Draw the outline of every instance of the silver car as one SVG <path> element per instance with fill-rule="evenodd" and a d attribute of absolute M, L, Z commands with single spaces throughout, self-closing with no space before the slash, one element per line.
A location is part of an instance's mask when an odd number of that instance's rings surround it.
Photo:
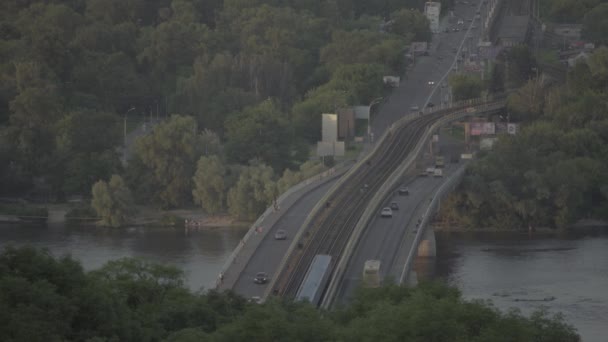
<path fill-rule="evenodd" d="M 285 240 L 287 238 L 287 234 L 285 230 L 280 229 L 278 230 L 277 230 L 274 236 L 275 240 Z"/>
<path fill-rule="evenodd" d="M 392 216 L 392 209 L 390 207 L 386 207 L 382 209 L 381 213 L 381 217 L 391 218 Z"/>

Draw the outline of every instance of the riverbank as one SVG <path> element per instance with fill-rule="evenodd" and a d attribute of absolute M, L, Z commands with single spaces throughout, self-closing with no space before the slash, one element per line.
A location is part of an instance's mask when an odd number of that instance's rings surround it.
<path fill-rule="evenodd" d="M 137 206 L 135 215 L 127 226 L 132 227 L 150 227 L 167 226 L 186 227 L 190 229 L 214 229 L 228 227 L 247 227 L 252 223 L 235 219 L 227 215 L 209 215 L 199 208 L 184 208 L 169 210 L 163 210 L 148 206 Z M 67 202 L 63 203 L 50 204 L 37 207 L 44 207 L 48 212 L 48 218 L 37 223 L 63 224 L 70 222 L 79 222 L 86 225 L 99 225 L 94 217 L 86 217 L 70 218 L 66 216 L 69 212 L 75 208 L 82 207 L 81 203 L 76 204 Z M 18 215 L 10 214 L 1 214 L 0 219 L 0 223 L 16 224 L 31 223 L 33 222 Z"/>
<path fill-rule="evenodd" d="M 519 229 L 507 230 L 493 227 L 477 228 L 457 227 L 453 226 L 435 225 L 431 224 L 430 227 L 433 228 L 434 232 L 441 233 L 505 233 L 503 232 L 512 233 L 521 233 L 550 234 L 561 234 L 576 231 L 576 232 L 583 231 L 608 231 L 608 221 L 592 219 L 583 219 L 585 220 L 580 220 L 566 229 L 561 229 L 545 227 L 537 227 L 530 229 L 523 228 Z"/>

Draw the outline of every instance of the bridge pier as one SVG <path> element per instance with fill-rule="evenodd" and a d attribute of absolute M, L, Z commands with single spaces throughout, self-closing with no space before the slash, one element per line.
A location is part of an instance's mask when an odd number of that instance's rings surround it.
<path fill-rule="evenodd" d="M 436 257 L 436 243 L 434 231 L 431 227 L 426 227 L 424 235 L 418 246 L 418 250 L 417 257 Z"/>

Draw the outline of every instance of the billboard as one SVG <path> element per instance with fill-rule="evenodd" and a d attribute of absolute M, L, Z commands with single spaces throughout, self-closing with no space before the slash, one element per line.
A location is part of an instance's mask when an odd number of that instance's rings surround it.
<path fill-rule="evenodd" d="M 472 122 L 474 123 L 470 123 L 470 135 L 474 136 L 485 135 L 494 135 L 496 131 L 495 132 L 495 127 L 494 123 L 490 122 Z"/>
<path fill-rule="evenodd" d="M 333 141 L 337 141 L 338 126 L 337 123 L 337 114 L 322 114 L 322 141 L 332 142 Z"/>

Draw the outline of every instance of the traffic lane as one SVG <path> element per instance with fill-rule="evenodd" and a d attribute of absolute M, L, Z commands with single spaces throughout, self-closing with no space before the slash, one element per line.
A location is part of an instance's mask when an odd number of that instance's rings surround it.
<path fill-rule="evenodd" d="M 247 298 L 254 296 L 262 296 L 266 290 L 267 284 L 256 284 L 252 281 L 258 272 L 267 272 L 270 278 L 274 276 L 278 266 L 288 249 L 299 229 L 315 205 L 329 190 L 339 178 L 339 177 L 326 183 L 306 194 L 296 203 L 290 207 L 287 211 L 276 223 L 266 235 L 254 253 L 241 273 L 233 288 L 235 292 Z M 273 235 L 280 229 L 287 231 L 287 238 L 284 240 L 275 240 Z"/>
<path fill-rule="evenodd" d="M 404 264 L 407 260 L 407 256 L 410 252 L 412 248 L 418 248 L 414 245 L 415 239 L 418 233 L 417 220 L 411 220 L 405 228 L 406 233 L 401 239 L 399 248 L 396 252 L 394 259 L 394 263 L 388 269 L 388 275 L 398 280 L 401 276 L 403 272 Z M 432 196 L 452 173 L 457 170 L 457 166 L 453 165 L 449 165 L 444 169 L 445 175 L 435 187 L 432 192 L 427 193 L 427 199 L 422 199 L 421 205 L 416 210 L 414 214 L 417 217 L 421 219 L 426 212 Z M 422 228 L 427 229 L 428 225 Z M 398 252 L 400 256 L 396 256 Z"/>
<path fill-rule="evenodd" d="M 448 176 L 457 169 L 457 165 L 448 165 L 443 169 L 445 177 L 417 177 L 409 184 L 410 196 L 395 195 L 385 203 L 395 202 L 399 203 L 400 209 L 393 213 L 393 218 L 383 218 L 376 216 L 365 231 L 356 249 L 351 262 L 348 266 L 338 292 L 337 303 L 346 304 L 352 296 L 355 290 L 360 284 L 364 264 L 366 260 L 375 259 L 381 261 L 380 272 L 381 280 L 388 276 L 398 281 L 399 274 L 403 267 L 403 261 L 397 259 L 398 254 L 404 247 L 408 253 L 412 246 L 416 224 L 425 212 L 429 201 Z"/>
<path fill-rule="evenodd" d="M 381 218 L 379 212 L 365 230 L 359 241 L 349 264 L 348 265 L 341 283 L 337 299 L 339 303 L 346 303 L 360 283 L 364 264 L 366 260 L 375 259 L 382 260 L 383 256 L 387 249 L 392 249 L 399 248 L 397 244 L 401 239 L 406 223 L 411 217 L 417 206 L 423 199 L 425 191 L 435 182 L 432 178 L 421 177 L 415 180 L 408 185 L 410 193 L 408 196 L 395 195 L 384 204 L 387 206 L 392 202 L 397 202 L 399 206 L 399 210 L 393 212 L 393 218 Z M 386 273 L 382 264 L 380 270 L 382 276 Z"/>
<path fill-rule="evenodd" d="M 412 115 L 411 107 L 416 106 L 421 109 L 434 88 L 444 76 L 449 72 L 457 56 L 453 49 L 458 49 L 460 45 L 465 38 L 467 31 L 463 29 L 458 32 L 444 33 L 436 34 L 433 40 L 433 44 L 438 44 L 436 52 L 430 56 L 422 56 L 418 57 L 414 65 L 407 74 L 403 76 L 400 86 L 393 91 L 381 106 L 379 112 L 373 119 L 371 125 L 372 132 L 378 138 L 392 123 L 406 115 Z M 437 55 L 441 56 L 442 60 L 437 60 Z M 435 82 L 430 86 L 429 81 Z"/>

